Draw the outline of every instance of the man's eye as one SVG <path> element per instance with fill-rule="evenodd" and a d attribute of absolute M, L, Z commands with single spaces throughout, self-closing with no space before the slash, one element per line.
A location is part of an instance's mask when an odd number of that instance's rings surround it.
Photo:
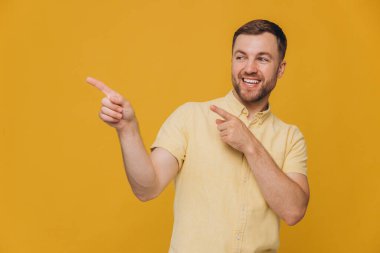
<path fill-rule="evenodd" d="M 236 56 L 236 60 L 242 60 L 243 58 L 243 56 Z"/>
<path fill-rule="evenodd" d="M 267 62 L 270 60 L 264 57 L 259 57 L 258 60 L 263 62 Z"/>

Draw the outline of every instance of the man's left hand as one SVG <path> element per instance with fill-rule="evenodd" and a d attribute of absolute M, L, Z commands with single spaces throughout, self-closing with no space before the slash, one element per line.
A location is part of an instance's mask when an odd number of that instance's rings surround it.
<path fill-rule="evenodd" d="M 254 137 L 250 131 L 240 119 L 224 110 L 214 105 L 210 107 L 211 110 L 223 118 L 223 119 L 216 119 L 217 129 L 219 130 L 222 141 L 226 143 L 235 149 L 245 154 L 251 146 L 251 141 Z"/>

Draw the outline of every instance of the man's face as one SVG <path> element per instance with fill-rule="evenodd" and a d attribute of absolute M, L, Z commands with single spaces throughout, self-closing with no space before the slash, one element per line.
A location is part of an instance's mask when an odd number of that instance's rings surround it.
<path fill-rule="evenodd" d="M 263 101 L 267 102 L 270 94 L 276 85 L 277 79 L 281 77 L 284 71 L 286 63 L 280 59 L 276 37 L 270 33 L 266 32 L 259 35 L 248 35 L 242 34 L 237 37 L 234 45 L 232 59 L 232 80 L 234 88 L 242 103 L 247 105 Z"/>

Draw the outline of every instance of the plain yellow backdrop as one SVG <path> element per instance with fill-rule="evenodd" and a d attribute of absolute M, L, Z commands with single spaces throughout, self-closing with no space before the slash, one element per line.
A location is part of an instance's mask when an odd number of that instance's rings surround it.
<path fill-rule="evenodd" d="M 150 146 L 163 120 L 178 106 L 186 101 L 202 101 L 225 95 L 230 89 L 230 56 L 232 34 L 239 26 L 252 19 L 265 18 L 280 24 L 288 36 L 287 69 L 271 98 L 272 110 L 284 121 L 298 125 L 307 139 L 309 154 L 309 174 L 311 197 L 308 214 L 295 228 L 282 224 L 280 253 L 380 253 L 380 163 L 379 154 L 380 46 L 380 2 L 376 0 L 265 1 L 213 0 L 129 0 L 91 1 L 87 0 L 43 1 L 0 0 L 0 253 L 28 253 L 167 252 L 171 236 L 173 184 L 158 199 L 142 204 L 132 194 L 123 170 L 119 145 L 115 132 L 97 117 L 102 94 L 84 81 L 90 75 L 102 80 L 129 99 L 136 109 L 145 143 Z"/>

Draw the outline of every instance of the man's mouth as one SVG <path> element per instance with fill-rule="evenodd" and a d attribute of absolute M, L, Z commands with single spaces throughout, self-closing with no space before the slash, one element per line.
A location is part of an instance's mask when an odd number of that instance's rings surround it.
<path fill-rule="evenodd" d="M 243 78 L 242 79 L 243 83 L 247 85 L 248 87 L 252 87 L 260 83 L 261 80 L 257 79 Z"/>

